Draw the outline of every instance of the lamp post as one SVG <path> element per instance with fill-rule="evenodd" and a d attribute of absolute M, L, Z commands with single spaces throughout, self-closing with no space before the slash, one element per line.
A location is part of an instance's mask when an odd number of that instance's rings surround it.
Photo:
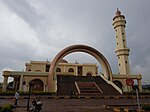
<path fill-rule="evenodd" d="M 33 84 L 33 82 L 29 81 L 29 89 L 28 98 L 27 107 L 27 111 L 29 111 L 30 98 L 31 87 Z"/>

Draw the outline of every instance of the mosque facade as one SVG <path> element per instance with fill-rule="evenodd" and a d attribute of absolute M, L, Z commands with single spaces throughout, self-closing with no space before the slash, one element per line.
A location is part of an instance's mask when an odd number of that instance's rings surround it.
<path fill-rule="evenodd" d="M 118 67 L 119 69 L 118 74 L 113 74 L 111 70 L 111 68 L 108 61 L 107 60 L 100 52 L 93 48 L 89 46 L 81 45 L 74 45 L 67 47 L 58 53 L 52 61 L 30 61 L 29 63 L 25 63 L 26 69 L 25 71 L 3 71 L 3 77 L 4 77 L 2 90 L 5 91 L 7 90 L 8 77 L 13 77 L 13 88 L 16 90 L 22 91 L 26 92 L 29 91 L 29 82 L 34 82 L 34 86 L 31 88 L 35 91 L 54 92 L 58 91 L 57 90 L 57 75 L 72 76 L 76 76 L 93 77 L 98 76 L 100 77 L 117 90 L 122 94 L 122 92 L 130 92 L 133 88 L 127 84 L 127 80 L 130 79 L 133 81 L 137 81 L 139 91 L 143 91 L 142 90 L 141 82 L 142 76 L 141 74 L 131 74 L 130 72 L 129 59 L 128 60 L 130 50 L 127 46 L 126 34 L 125 30 L 126 24 L 125 16 L 121 14 L 121 12 L 117 9 L 115 16 L 114 16 L 112 25 L 113 25 L 115 32 L 116 44 L 116 48 L 115 52 L 118 60 Z M 84 52 L 89 54 L 96 58 L 102 67 L 102 72 L 98 74 L 98 68 L 97 64 L 93 63 L 84 63 L 82 64 L 77 62 L 73 63 L 69 63 L 65 60 L 63 59 L 64 57 L 73 52 Z"/>

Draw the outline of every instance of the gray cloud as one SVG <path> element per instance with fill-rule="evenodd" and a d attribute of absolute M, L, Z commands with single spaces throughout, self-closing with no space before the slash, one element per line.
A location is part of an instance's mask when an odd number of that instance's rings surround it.
<path fill-rule="evenodd" d="M 36 11 L 32 5 L 33 4 L 29 4 L 29 2 L 25 0 L 16 0 L 15 2 L 11 0 L 3 0 L 3 4 L 4 2 L 8 7 L 8 8 L 17 14 L 17 15 L 28 23 L 29 23 L 30 26 L 35 28 L 40 22 L 40 21 L 44 19 L 44 15 L 42 15 Z"/>
<path fill-rule="evenodd" d="M 1 50 L 0 60 L 2 63 L 0 66 L 1 73 L 3 69 L 8 67 L 16 70 L 20 70 L 24 67 L 23 65 L 26 61 L 33 60 L 44 60 L 48 59 L 52 60 L 55 55 L 61 50 L 67 46 L 74 44 L 85 44 L 93 47 L 100 51 L 108 60 L 111 66 L 114 73 L 117 73 L 118 68 L 117 64 L 117 60 L 116 56 L 114 52 L 115 48 L 115 33 L 112 26 L 112 19 L 114 16 L 117 7 L 126 16 L 127 24 L 126 30 L 127 36 L 127 42 L 128 46 L 131 50 L 129 58 L 132 73 L 139 73 L 143 74 L 143 83 L 150 83 L 149 72 L 150 63 L 149 55 L 150 57 L 149 47 L 150 49 L 149 41 L 150 41 L 148 33 L 149 33 L 150 17 L 149 13 L 150 7 L 150 1 L 147 0 L 143 1 L 139 0 L 125 1 L 115 0 L 117 1 L 87 0 L 47 0 L 43 1 L 29 0 L 17 0 L 14 2 L 11 0 L 2 0 L 0 3 L 0 25 L 0 40 L 2 43 L 0 44 Z M 78 60 L 82 62 L 96 62 L 96 60 L 89 56 L 82 53 L 74 53 L 64 58 L 73 61 Z M 84 59 L 81 57 L 86 57 Z"/>

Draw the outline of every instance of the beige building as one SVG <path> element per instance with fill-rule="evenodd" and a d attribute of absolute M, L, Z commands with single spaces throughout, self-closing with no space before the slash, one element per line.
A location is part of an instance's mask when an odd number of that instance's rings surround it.
<path fill-rule="evenodd" d="M 52 62 L 46 61 L 30 61 L 30 63 L 25 63 L 26 69 L 25 71 L 3 71 L 4 80 L 3 83 L 3 91 L 5 91 L 7 87 L 8 79 L 8 77 L 13 77 L 13 87 L 15 90 L 24 91 L 29 91 L 29 81 L 31 81 L 35 83 L 33 88 L 31 88 L 35 91 L 41 91 L 48 92 L 48 78 L 49 70 L 51 63 Z M 59 75 L 66 75 L 83 76 L 97 76 L 98 74 L 97 64 L 87 63 L 85 63 L 81 64 L 77 62 L 73 63 L 69 63 L 65 60 L 61 60 L 56 70 L 58 76 Z"/>
<path fill-rule="evenodd" d="M 56 55 L 56 57 L 51 61 L 53 62 L 45 61 L 32 61 L 29 63 L 25 63 L 26 69 L 27 70 L 23 71 L 3 71 L 4 80 L 3 83 L 3 91 L 7 91 L 6 90 L 8 79 L 8 77 L 12 77 L 14 78 L 13 82 L 13 88 L 18 89 L 21 91 L 29 91 L 29 83 L 30 81 L 34 82 L 34 86 L 32 89 L 36 91 L 52 92 L 56 92 L 57 90 L 57 75 L 62 75 L 83 76 L 99 76 L 103 78 L 107 83 L 112 85 L 113 87 L 119 91 L 128 92 L 132 90 L 131 86 L 127 85 L 126 81 L 129 79 L 136 81 L 137 81 L 138 86 L 140 91 L 142 91 L 141 80 L 143 75 L 139 74 L 131 74 L 130 71 L 129 60 L 128 58 L 130 49 L 127 46 L 126 34 L 125 30 L 126 24 L 125 16 L 121 14 L 121 13 L 117 8 L 117 11 L 114 18 L 113 19 L 113 26 L 116 34 L 115 39 L 116 37 L 116 48 L 115 52 L 118 60 L 118 65 L 119 69 L 118 74 L 113 74 L 110 66 L 108 61 L 107 60 L 100 52 L 93 48 L 88 46 L 82 45 L 73 45 L 68 47 L 64 49 Z M 102 67 L 102 72 L 98 74 L 98 69 L 97 64 L 87 63 L 89 64 L 81 64 L 76 62 L 74 63 L 69 63 L 65 60 L 63 60 L 64 57 L 73 52 L 84 52 L 89 54 L 96 58 Z"/>

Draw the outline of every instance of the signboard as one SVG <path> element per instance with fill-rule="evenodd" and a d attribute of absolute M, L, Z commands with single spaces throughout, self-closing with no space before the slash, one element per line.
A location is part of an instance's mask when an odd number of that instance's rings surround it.
<path fill-rule="evenodd" d="M 129 86 L 133 86 L 134 84 L 134 80 L 130 78 L 126 79 L 126 84 Z"/>

